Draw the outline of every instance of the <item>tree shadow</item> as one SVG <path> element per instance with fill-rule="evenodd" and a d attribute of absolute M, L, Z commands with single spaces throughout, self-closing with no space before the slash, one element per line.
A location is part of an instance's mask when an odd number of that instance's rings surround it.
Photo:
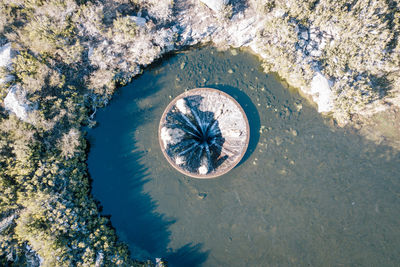
<path fill-rule="evenodd" d="M 218 89 L 228 94 L 234 98 L 241 106 L 245 112 L 246 115 L 249 122 L 250 130 L 250 137 L 248 146 L 247 150 L 245 154 L 237 166 L 239 166 L 247 160 L 255 150 L 259 141 L 260 135 L 260 117 L 256 107 L 255 106 L 252 101 L 247 94 L 235 87 L 229 85 L 223 84 L 210 84 L 209 87 Z"/>
<path fill-rule="evenodd" d="M 201 245 L 200 244 L 194 245 L 190 243 L 182 247 L 176 251 L 166 256 L 166 260 L 167 260 L 169 266 L 190 266 L 192 267 L 201 266 L 202 263 L 206 261 L 209 254 L 209 252 L 199 253 L 197 252 L 203 250 Z"/>
<path fill-rule="evenodd" d="M 207 175 L 213 172 L 217 172 L 217 170 L 229 157 L 223 149 L 229 149 L 225 142 L 225 138 L 223 138 L 219 124 L 214 112 L 200 110 L 199 105 L 203 101 L 204 97 L 200 95 L 190 95 L 181 99 L 185 102 L 186 107 L 188 107 L 191 115 L 185 114 L 175 108 L 170 110 L 167 114 L 162 129 L 178 129 L 184 132 L 179 142 L 175 143 L 170 143 L 166 145 L 165 151 L 172 161 L 178 157 L 183 159 L 181 163 L 176 165 L 180 168 L 192 174 L 197 174 L 199 169 L 202 164 L 207 167 Z"/>

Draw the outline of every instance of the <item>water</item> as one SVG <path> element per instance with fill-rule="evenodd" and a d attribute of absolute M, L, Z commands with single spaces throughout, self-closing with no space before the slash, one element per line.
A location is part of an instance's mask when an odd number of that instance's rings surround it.
<path fill-rule="evenodd" d="M 88 132 L 91 145 L 88 164 L 93 181 L 93 193 L 103 206 L 103 214 L 111 214 L 111 220 L 121 239 L 129 244 L 134 258 L 142 250 L 148 252 L 148 256 L 166 258 L 171 266 L 285 266 L 292 265 L 331 266 L 396 266 L 400 260 L 399 246 L 400 242 L 400 155 L 390 148 L 374 145 L 349 130 L 336 128 L 330 120 L 322 118 L 311 106 L 296 93 L 286 89 L 274 76 L 261 73 L 259 61 L 245 52 L 219 52 L 211 48 L 203 48 L 169 57 L 148 69 L 130 84 L 119 91 L 110 105 L 97 113 L 98 127 Z M 196 87 L 214 87 L 230 94 L 243 106 L 250 121 L 251 137 L 248 151 L 239 165 L 225 175 L 215 179 L 202 180 L 186 177 L 169 165 L 160 150 L 157 134 L 159 120 L 167 104 L 186 89 Z"/>

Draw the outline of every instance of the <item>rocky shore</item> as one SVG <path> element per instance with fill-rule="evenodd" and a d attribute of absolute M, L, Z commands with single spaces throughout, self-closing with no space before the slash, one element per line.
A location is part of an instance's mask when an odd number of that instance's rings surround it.
<path fill-rule="evenodd" d="M 109 88 L 112 92 L 116 78 L 123 83 L 128 82 L 131 78 L 140 73 L 142 68 L 147 66 L 164 54 L 173 51 L 178 51 L 194 45 L 209 44 L 225 50 L 230 47 L 248 49 L 258 56 L 264 63 L 266 70 L 278 73 L 292 87 L 296 88 L 307 98 L 316 105 L 317 111 L 333 117 L 340 126 L 355 125 L 359 128 L 367 127 L 371 130 L 362 130 L 361 133 L 375 132 L 366 136 L 380 142 L 384 140 L 397 147 L 399 138 L 396 134 L 388 136 L 378 125 L 371 125 L 371 118 L 381 116 L 389 110 L 394 114 L 394 121 L 399 122 L 398 113 L 400 105 L 399 72 L 398 58 L 383 57 L 378 59 L 376 51 L 370 51 L 371 66 L 381 65 L 379 74 L 374 73 L 375 67 L 368 68 L 366 60 L 362 57 L 363 65 L 357 74 L 357 66 L 349 69 L 349 61 L 345 58 L 340 62 L 342 54 L 334 55 L 331 50 L 340 52 L 336 44 L 343 41 L 344 29 L 336 22 L 317 17 L 324 12 L 315 8 L 308 16 L 307 23 L 302 22 L 290 13 L 290 7 L 298 10 L 299 6 L 279 5 L 268 7 L 255 0 L 250 1 L 226 0 L 189 0 L 165 1 L 142 0 L 140 9 L 136 12 L 121 18 L 133 22 L 136 27 L 135 38 L 129 38 L 126 33 L 104 34 L 94 18 L 102 6 L 94 6 L 86 12 L 92 16 L 78 26 L 80 34 L 87 38 L 84 46 L 87 51 L 88 65 L 96 70 L 91 74 L 89 86 L 93 88 Z M 15 86 L 10 88 L 4 103 L 6 109 L 14 112 L 22 119 L 26 119 L 29 112 L 33 110 L 32 103 L 24 102 L 23 94 Z M 9 43 L 2 48 L 2 58 L 9 56 Z M 377 28 L 361 34 L 368 36 L 372 33 L 378 35 Z M 393 54 L 400 49 L 398 44 L 393 50 Z M 108 102 L 108 97 L 97 101 Z M 11 76 L 7 74 L 3 79 L 9 80 Z M 380 85 L 381 79 L 389 85 Z M 376 132 L 380 132 L 380 136 L 376 138 Z"/>

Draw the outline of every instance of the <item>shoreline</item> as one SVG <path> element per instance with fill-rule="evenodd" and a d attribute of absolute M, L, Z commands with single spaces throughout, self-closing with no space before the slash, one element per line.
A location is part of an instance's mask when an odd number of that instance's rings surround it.
<path fill-rule="evenodd" d="M 234 48 L 249 50 L 261 60 L 265 73 L 272 73 L 289 85 L 289 90 L 298 90 L 324 116 L 333 117 L 340 127 L 353 127 L 362 135 L 378 143 L 400 150 L 400 56 L 400 44 L 397 36 L 400 31 L 399 13 L 400 3 L 386 4 L 383 8 L 377 0 L 366 6 L 361 3 L 353 3 L 354 13 L 328 1 L 319 1 L 315 7 L 295 1 L 275 1 L 273 6 L 258 0 L 241 1 L 237 0 L 224 1 L 223 8 L 210 8 L 201 0 L 141 0 L 137 2 L 105 0 L 97 3 L 69 1 L 65 3 L 49 2 L 38 4 L 5 5 L 0 11 L 4 19 L 0 25 L 0 97 L 1 151 L 6 157 L 0 159 L 0 177 L 8 177 L 0 181 L 9 187 L 0 213 L 3 219 L 13 218 L 6 228 L 8 249 L 3 254 L 22 265 L 27 251 L 41 251 L 40 260 L 49 265 L 75 264 L 87 262 L 114 265 L 129 264 L 128 253 L 125 246 L 117 240 L 107 218 L 99 215 L 99 208 L 91 195 L 87 166 L 86 140 L 82 133 L 84 128 L 94 126 L 96 109 L 107 105 L 117 89 L 130 82 L 148 68 L 168 57 L 170 53 L 182 53 L 186 50 L 209 44 L 224 50 Z M 90 235 L 95 232 L 99 234 L 95 238 Z M 39 228 L 44 224 L 48 229 Z M 21 211 L 14 216 L 16 209 Z"/>

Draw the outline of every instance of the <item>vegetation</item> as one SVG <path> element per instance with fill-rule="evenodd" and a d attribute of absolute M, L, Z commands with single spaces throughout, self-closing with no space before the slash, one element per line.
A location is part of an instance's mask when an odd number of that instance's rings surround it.
<path fill-rule="evenodd" d="M 309 0 L 305 1 L 285 0 L 253 0 L 253 4 L 264 14 L 269 15 L 269 19 L 261 35 L 263 51 L 267 56 L 266 64 L 267 70 L 277 72 L 291 83 L 297 87 L 308 85 L 315 71 L 320 71 L 328 77 L 333 83 L 332 89 L 334 97 L 334 114 L 336 118 L 345 120 L 355 113 L 359 113 L 369 105 L 381 99 L 387 100 L 398 89 L 395 85 L 400 83 L 400 43 L 398 39 L 400 31 L 400 2 L 383 0 L 355 1 L 324 1 Z"/>
<path fill-rule="evenodd" d="M 86 141 L 81 127 L 93 123 L 89 115 L 108 100 L 117 85 L 130 79 L 138 66 L 127 63 L 122 67 L 110 66 L 109 62 L 95 59 L 105 54 L 100 42 L 113 42 L 120 46 L 127 46 L 138 33 L 137 25 L 125 14 L 138 10 L 138 6 L 127 1 L 96 3 L 85 1 L 18 1 L 4 1 L 0 2 L 0 46 L 9 41 L 18 53 L 13 59 L 13 68 L 2 68 L 3 75 L 13 74 L 15 80 L 0 85 L 1 102 L 11 86 L 17 85 L 26 92 L 26 102 L 37 104 L 29 114 L 29 118 L 24 121 L 0 107 L 0 265 L 11 263 L 20 266 L 32 265 L 55 266 L 141 266 L 145 264 L 131 260 L 127 247 L 118 240 L 108 218 L 100 215 L 98 206 L 91 196 L 86 164 Z M 122 50 L 114 49 L 115 54 Z M 92 55 L 94 63 L 89 60 Z"/>

